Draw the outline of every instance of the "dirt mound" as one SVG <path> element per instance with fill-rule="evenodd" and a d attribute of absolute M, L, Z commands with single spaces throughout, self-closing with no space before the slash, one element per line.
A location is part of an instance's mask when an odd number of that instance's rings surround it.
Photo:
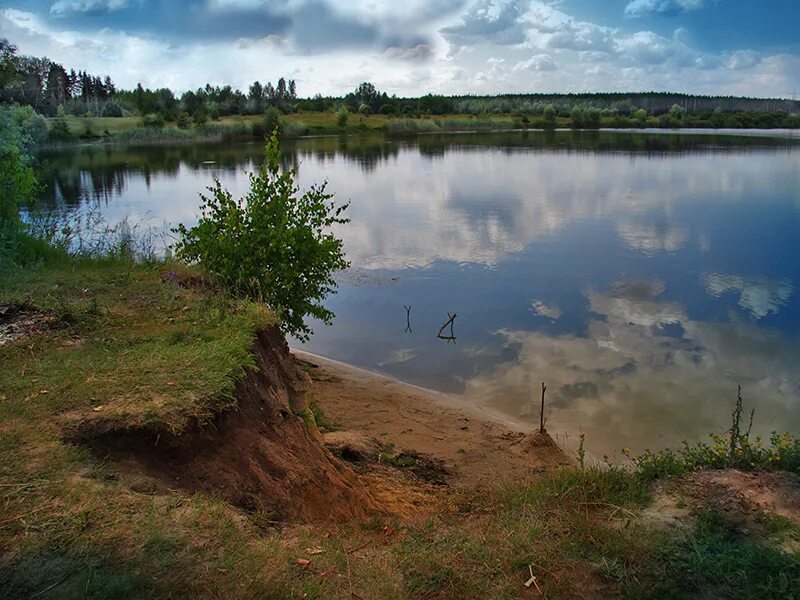
<path fill-rule="evenodd" d="M 304 420 L 293 412 L 305 407 L 304 396 L 310 385 L 309 377 L 298 367 L 289 353 L 286 340 L 276 327 L 260 332 L 253 350 L 259 371 L 249 371 L 234 391 L 238 407 L 217 416 L 213 423 L 204 427 L 196 426 L 178 436 L 152 429 L 115 429 L 99 423 L 73 427 L 68 433 L 71 440 L 88 444 L 98 455 L 111 457 L 114 466 L 123 476 L 140 477 L 143 472 L 167 487 L 213 494 L 247 510 L 263 512 L 275 520 L 299 519 L 310 520 L 359 516 L 376 511 L 379 507 L 350 469 L 326 451 L 318 431 L 306 427 Z"/>
<path fill-rule="evenodd" d="M 543 461 L 549 465 L 565 465 L 570 464 L 570 461 L 563 451 L 548 433 L 536 430 L 526 435 L 513 445 L 513 450 L 517 453 L 524 456 L 528 456 L 538 461 Z"/>

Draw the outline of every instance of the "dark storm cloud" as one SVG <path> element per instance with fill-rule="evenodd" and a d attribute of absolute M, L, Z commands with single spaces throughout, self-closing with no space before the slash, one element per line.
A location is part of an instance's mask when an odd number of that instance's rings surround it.
<path fill-rule="evenodd" d="M 381 8 L 360 10 L 338 10 L 331 0 L 309 0 L 305 2 L 282 0 L 58 0 L 54 2 L 33 1 L 31 6 L 43 18 L 58 26 L 84 32 L 105 28 L 162 39 L 170 43 L 179 44 L 188 41 L 230 41 L 244 38 L 259 39 L 272 35 L 278 35 L 292 41 L 296 51 L 313 53 L 350 48 L 412 48 L 429 45 L 432 41 L 420 32 L 432 19 L 447 15 L 462 8 L 465 0 L 434 0 L 400 18 L 381 15 Z"/>
<path fill-rule="evenodd" d="M 283 2 L 271 2 L 240 4 L 229 3 L 215 4 L 208 0 L 185 0 L 180 2 L 164 0 L 61 0 L 52 4 L 47 16 L 54 24 L 80 31 L 94 31 L 100 27 L 160 38 L 170 42 L 204 39 L 212 41 L 237 39 L 244 37 L 262 38 L 272 34 L 282 35 L 287 31 L 292 20 L 279 12 Z"/>

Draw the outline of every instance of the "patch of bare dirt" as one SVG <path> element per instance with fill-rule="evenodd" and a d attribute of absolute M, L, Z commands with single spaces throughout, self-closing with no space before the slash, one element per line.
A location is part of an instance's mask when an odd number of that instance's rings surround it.
<path fill-rule="evenodd" d="M 778 471 L 745 472 L 732 469 L 700 471 L 691 475 L 687 479 L 689 495 L 694 499 L 703 501 L 726 513 L 734 521 L 756 527 L 758 513 L 766 511 L 787 518 L 800 527 L 800 476 L 793 473 Z"/>
<path fill-rule="evenodd" d="M 211 425 L 192 429 L 178 436 L 152 430 L 135 430 L 115 429 L 105 422 L 73 424 L 69 439 L 89 445 L 97 455 L 112 460 L 111 466 L 127 480 L 140 481 L 143 473 L 163 486 L 216 495 L 246 510 L 264 512 L 276 521 L 333 519 L 364 516 L 382 510 L 352 470 L 326 450 L 318 432 L 307 428 L 302 418 L 294 414 L 292 407 L 302 407 L 310 382 L 290 355 L 284 338 L 276 327 L 261 333 L 253 349 L 259 371 L 248 373 L 236 388 L 237 408 L 219 415 Z"/>
<path fill-rule="evenodd" d="M 666 486 L 659 482 L 654 490 L 652 502 L 642 511 L 641 518 L 643 522 L 659 529 L 672 529 L 691 524 L 694 520 L 691 515 L 691 509 L 679 494 L 674 486 Z"/>
<path fill-rule="evenodd" d="M 52 327 L 54 319 L 51 315 L 27 305 L 0 305 L 0 346 L 37 335 L 46 331 Z"/>
<path fill-rule="evenodd" d="M 788 519 L 800 527 L 800 476 L 787 472 L 745 472 L 732 469 L 698 471 L 670 485 L 660 485 L 655 491 L 652 504 L 642 512 L 642 518 L 649 523 L 666 528 L 682 526 L 693 523 L 692 511 L 709 509 L 722 513 L 736 527 L 740 534 L 766 538 L 770 536 L 769 517 L 775 515 Z M 791 551 L 796 551 L 795 543 L 789 541 Z"/>
<path fill-rule="evenodd" d="M 314 383 L 307 395 L 309 403 L 319 406 L 327 418 L 378 442 L 384 448 L 395 448 L 394 455 L 414 453 L 435 459 L 447 475 L 443 478 L 451 485 L 468 486 L 529 476 L 571 462 L 567 456 L 548 435 L 545 441 L 525 437 L 530 428 L 506 420 L 451 397 L 426 390 L 303 352 L 294 351 Z"/>

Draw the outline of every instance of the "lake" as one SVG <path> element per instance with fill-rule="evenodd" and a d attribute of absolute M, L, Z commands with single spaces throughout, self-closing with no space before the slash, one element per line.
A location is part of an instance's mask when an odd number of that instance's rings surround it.
<path fill-rule="evenodd" d="M 339 292 L 326 303 L 337 315 L 332 327 L 317 325 L 311 342 L 294 346 L 405 381 L 452 394 L 520 420 L 537 423 L 541 381 L 548 385 L 547 429 L 559 435 L 585 433 L 589 451 L 618 458 L 620 448 L 658 448 L 724 431 L 740 383 L 746 408 L 756 408 L 753 432 L 800 431 L 800 146 L 797 139 L 694 134 L 562 131 L 435 135 L 393 140 L 378 136 L 300 139 L 283 144 L 285 164 L 298 164 L 301 186 L 325 179 L 340 202 L 350 201 L 349 224 L 338 228 L 353 268 L 339 275 Z M 246 191 L 247 174 L 261 158 L 258 143 L 144 148 L 89 147 L 49 153 L 47 205 L 62 212 L 96 210 L 112 223 L 124 218 L 156 226 L 195 222 L 199 193 L 217 177 L 236 195 Z M 452 314 L 456 320 L 440 332 Z"/>

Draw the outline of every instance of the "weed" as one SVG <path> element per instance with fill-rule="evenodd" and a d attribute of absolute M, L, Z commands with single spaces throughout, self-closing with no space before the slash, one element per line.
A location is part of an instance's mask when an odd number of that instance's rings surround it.
<path fill-rule="evenodd" d="M 800 473 L 800 438 L 788 433 L 772 432 L 767 447 L 759 436 L 751 440 L 750 435 L 754 412 L 750 412 L 750 421 L 746 431 L 741 433 L 741 422 L 743 411 L 741 392 L 739 387 L 736 404 L 732 412 L 732 421 L 727 437 L 716 434 L 710 435 L 711 443 L 701 442 L 693 444 L 685 442 L 679 450 L 668 449 L 655 452 L 649 450 L 633 458 L 624 448 L 622 452 L 631 458 L 640 476 L 646 479 L 667 478 L 685 474 L 701 468 L 721 469 L 726 468 L 734 468 L 746 471 L 759 470 L 782 470 Z"/>

